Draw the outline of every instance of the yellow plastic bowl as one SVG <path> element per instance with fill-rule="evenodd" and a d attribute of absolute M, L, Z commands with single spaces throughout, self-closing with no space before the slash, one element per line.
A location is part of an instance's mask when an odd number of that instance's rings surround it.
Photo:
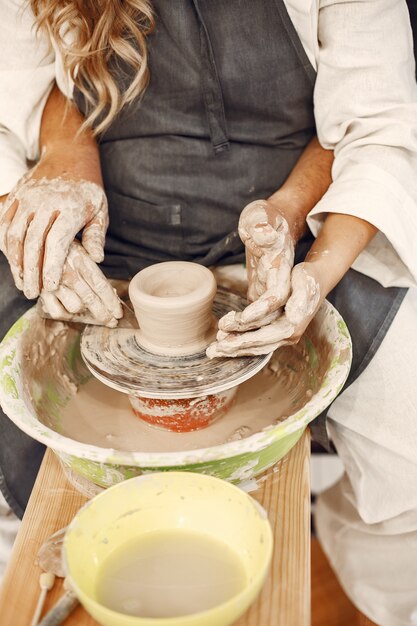
<path fill-rule="evenodd" d="M 187 472 L 163 472 L 136 477 L 118 484 L 95 497 L 81 509 L 70 525 L 64 540 L 64 555 L 70 584 L 87 611 L 100 623 L 106 626 L 226 626 L 232 624 L 249 607 L 262 587 L 272 555 L 273 542 L 270 524 L 263 509 L 247 494 L 231 484 L 211 476 Z M 170 531 L 176 529 L 207 534 L 213 539 L 225 543 L 239 556 L 246 573 L 246 585 L 242 591 L 227 601 L 209 610 L 180 617 L 164 618 L 135 617 L 110 610 L 98 602 L 96 596 L 97 577 L 104 560 L 116 549 L 126 542 L 155 531 Z"/>

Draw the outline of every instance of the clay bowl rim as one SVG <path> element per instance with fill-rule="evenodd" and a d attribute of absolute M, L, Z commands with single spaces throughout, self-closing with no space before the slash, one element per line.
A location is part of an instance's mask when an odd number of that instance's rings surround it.
<path fill-rule="evenodd" d="M 21 349 L 21 337 L 30 324 L 31 317 L 37 316 L 36 307 L 29 309 L 12 327 L 0 345 L 0 361 L 9 360 L 8 364 L 0 373 L 0 399 L 4 411 L 15 424 L 25 433 L 59 453 L 67 454 L 80 459 L 112 465 L 132 466 L 145 468 L 178 467 L 216 461 L 221 461 L 245 454 L 261 451 L 277 441 L 305 427 L 326 408 L 330 405 L 342 388 L 349 373 L 352 356 L 352 344 L 345 322 L 332 304 L 325 300 L 318 313 L 326 317 L 334 317 L 332 326 L 338 339 L 338 344 L 332 361 L 319 389 L 301 409 L 284 420 L 246 438 L 209 447 L 192 450 L 169 452 L 129 452 L 82 443 L 64 436 L 41 422 L 29 410 L 25 401 L 25 384 L 21 376 L 14 380 L 14 386 L 10 387 L 10 379 L 22 360 Z"/>
<path fill-rule="evenodd" d="M 172 262 L 165 262 L 156 264 L 143 269 L 132 278 L 129 285 L 129 297 L 131 302 L 135 309 L 155 308 L 164 309 L 173 309 L 174 313 L 179 310 L 196 304 L 203 300 L 202 306 L 207 305 L 210 299 L 214 299 L 217 289 L 217 283 L 213 274 L 207 267 L 198 264 L 185 261 L 176 261 Z M 177 265 L 178 272 L 178 265 L 185 266 L 196 274 L 197 287 L 190 292 L 182 295 L 175 296 L 175 306 L 173 307 L 173 296 L 159 296 L 148 293 L 144 287 L 143 283 L 151 280 L 154 275 L 165 268 L 169 271 L 168 264 L 174 271 L 173 262 Z M 133 305 L 133 301 L 138 299 L 138 292 L 140 292 L 140 297 L 141 301 L 139 305 Z M 204 276 L 207 282 L 202 281 Z"/>

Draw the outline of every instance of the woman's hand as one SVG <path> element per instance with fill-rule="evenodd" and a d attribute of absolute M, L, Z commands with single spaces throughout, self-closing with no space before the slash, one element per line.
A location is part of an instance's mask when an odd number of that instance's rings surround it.
<path fill-rule="evenodd" d="M 266 354 L 282 346 L 298 342 L 323 301 L 325 291 L 321 286 L 321 282 L 325 283 L 321 274 L 313 264 L 305 262 L 294 267 L 291 273 L 290 284 L 291 294 L 286 303 L 284 311 L 268 324 L 253 330 L 244 330 L 241 324 L 233 324 L 231 320 L 227 321 L 226 316 L 220 320 L 217 341 L 208 348 L 207 353 L 210 358 L 226 356 L 237 357 L 241 356 Z"/>
<path fill-rule="evenodd" d="M 42 291 L 40 295 L 41 308 L 51 317 L 62 320 L 90 321 L 95 323 L 113 327 L 117 325 L 117 320 L 121 318 L 123 314 L 120 301 L 115 291 L 94 261 L 90 257 L 78 242 L 74 241 L 71 245 L 63 268 L 62 279 L 58 288 L 52 292 Z"/>
<path fill-rule="evenodd" d="M 243 312 L 231 312 L 221 319 L 218 327 L 224 331 L 236 331 L 243 332 L 269 324 L 276 319 L 289 296 L 290 290 L 290 279 L 294 258 L 294 243 L 295 235 L 291 219 L 287 219 L 284 213 L 285 209 L 276 202 L 265 200 L 258 200 L 247 205 L 241 214 L 239 222 L 239 234 L 246 248 L 246 261 L 248 277 L 248 300 L 252 303 L 247 306 Z"/>
<path fill-rule="evenodd" d="M 83 228 L 82 245 L 93 261 L 101 262 L 105 256 L 103 251 L 106 230 L 108 225 L 107 201 L 102 187 L 90 180 L 78 177 L 74 179 L 66 172 L 65 154 L 52 152 L 41 159 L 37 166 L 22 178 L 11 192 L 1 207 L 0 220 L 0 248 L 8 259 L 16 286 L 29 298 L 36 298 L 42 290 L 53 291 L 58 288 L 64 264 L 69 248 L 78 232 Z"/>
<path fill-rule="evenodd" d="M 291 273 L 291 293 L 282 312 L 278 312 L 275 318 L 268 324 L 253 330 L 247 329 L 241 324 L 235 323 L 230 313 L 220 320 L 217 341 L 207 348 L 207 355 L 211 358 L 223 356 L 235 357 L 239 356 L 265 354 L 284 345 L 297 343 L 328 293 L 334 288 L 351 266 L 353 262 L 375 235 L 378 230 L 371 224 L 353 216 L 341 214 L 329 214 L 304 263 L 296 264 Z"/>
<path fill-rule="evenodd" d="M 293 269 L 294 247 L 306 228 L 306 216 L 325 193 L 331 181 L 332 152 L 322 148 L 314 137 L 302 154 L 282 187 L 267 200 L 258 201 L 247 206 L 242 213 L 239 226 L 239 233 L 246 247 L 249 289 L 248 298 L 250 303 L 242 313 L 232 312 L 220 319 L 217 341 L 207 349 L 208 356 L 237 356 L 249 354 L 265 354 L 283 344 L 297 341 L 325 295 L 320 283 L 323 272 L 313 271 L 309 264 L 301 264 Z"/>
<path fill-rule="evenodd" d="M 40 296 L 40 305 L 50 317 L 66 320 L 74 320 L 114 326 L 122 315 L 121 303 L 111 285 L 96 264 L 103 260 L 105 235 L 108 224 L 107 202 L 103 188 L 98 147 L 91 131 L 82 129 L 84 119 L 74 105 L 68 101 L 55 85 L 44 108 L 40 136 L 41 158 L 37 165 L 22 178 L 0 205 L 0 248 L 8 258 L 16 285 L 29 298 Z M 82 230 L 82 246 L 74 237 Z"/>
<path fill-rule="evenodd" d="M 292 311 L 291 300 L 296 304 L 305 299 L 304 291 L 308 292 L 312 287 L 305 271 L 293 271 L 295 241 L 301 233 L 294 218 L 297 213 L 288 209 L 291 205 L 287 198 L 276 194 L 273 199 L 253 201 L 242 211 L 239 222 L 239 234 L 246 248 L 246 260 L 248 279 L 248 299 L 251 303 L 241 312 L 231 311 L 219 320 L 219 330 L 216 343 L 208 348 L 207 355 L 211 358 L 219 356 L 241 356 L 251 354 L 263 354 L 275 349 L 281 345 L 282 340 L 287 339 L 303 324 L 301 319 L 295 324 L 293 320 L 282 314 L 282 307 L 287 303 Z M 293 290 L 297 285 L 298 296 Z M 289 300 L 291 290 L 294 294 Z"/>
<path fill-rule="evenodd" d="M 288 178 L 279 190 L 266 200 L 260 200 L 250 203 L 242 212 L 239 223 L 239 234 L 246 248 L 248 279 L 248 299 L 251 304 L 241 313 L 231 312 L 220 321 L 219 328 L 225 332 L 244 332 L 266 326 L 277 320 L 282 312 L 282 306 L 287 302 L 291 289 L 291 274 L 294 258 L 294 246 L 306 229 L 306 217 L 309 212 L 326 191 L 331 181 L 330 171 L 333 160 L 333 153 L 323 149 L 315 137 L 305 149 Z"/>
<path fill-rule="evenodd" d="M 239 222 L 239 234 L 246 249 L 246 260 L 248 275 L 248 300 L 254 304 L 249 305 L 245 311 L 244 321 L 260 322 L 264 316 L 274 313 L 288 298 L 290 287 L 290 275 L 294 259 L 294 237 L 284 213 L 279 206 L 267 200 L 258 200 L 246 206 L 241 214 Z"/>

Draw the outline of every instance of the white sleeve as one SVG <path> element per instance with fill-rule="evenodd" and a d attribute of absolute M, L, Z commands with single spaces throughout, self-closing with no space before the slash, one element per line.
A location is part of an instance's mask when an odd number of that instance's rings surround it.
<path fill-rule="evenodd" d="M 0 7 L 0 195 L 7 194 L 27 169 L 27 160 L 36 160 L 39 155 L 39 136 L 42 113 L 55 77 L 55 53 L 49 49 L 47 36 L 36 32 L 35 20 L 28 3 L 21 0 L 2 0 Z"/>
<path fill-rule="evenodd" d="M 322 145 L 335 151 L 333 182 L 328 191 L 308 216 L 308 225 L 316 236 L 325 216 L 328 212 L 348 214 L 364 219 L 376 226 L 380 232 L 354 263 L 354 268 L 376 279 L 384 286 L 416 286 L 417 282 L 417 91 L 412 39 L 408 10 L 404 0 L 321 0 L 318 25 L 319 51 L 317 80 L 315 90 L 315 112 L 318 136 Z"/>

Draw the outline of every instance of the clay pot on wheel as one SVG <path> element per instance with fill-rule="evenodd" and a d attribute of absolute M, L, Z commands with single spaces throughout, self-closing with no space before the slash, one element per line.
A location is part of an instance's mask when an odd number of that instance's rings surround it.
<path fill-rule="evenodd" d="M 212 306 L 217 287 L 213 274 L 205 267 L 194 263 L 184 262 L 167 262 L 151 266 L 138 273 L 132 280 L 129 287 L 129 294 L 139 325 L 136 338 L 141 347 L 155 354 L 177 357 L 182 357 L 202 352 L 214 340 L 216 332 L 216 321 L 212 313 Z M 129 397 L 133 410 L 138 417 L 155 426 L 178 432 L 186 432 L 206 427 L 227 412 L 235 396 L 237 388 L 222 393 L 194 398 L 171 399 L 147 398 L 130 395 Z"/>
<path fill-rule="evenodd" d="M 217 287 L 213 274 L 205 267 L 194 263 L 184 262 L 167 262 L 151 266 L 138 273 L 132 280 L 129 287 L 129 294 L 140 328 L 137 335 L 138 343 L 147 350 L 156 354 L 179 356 L 197 353 L 204 350 L 213 339 L 216 332 L 216 324 L 212 312 L 212 305 Z"/>

